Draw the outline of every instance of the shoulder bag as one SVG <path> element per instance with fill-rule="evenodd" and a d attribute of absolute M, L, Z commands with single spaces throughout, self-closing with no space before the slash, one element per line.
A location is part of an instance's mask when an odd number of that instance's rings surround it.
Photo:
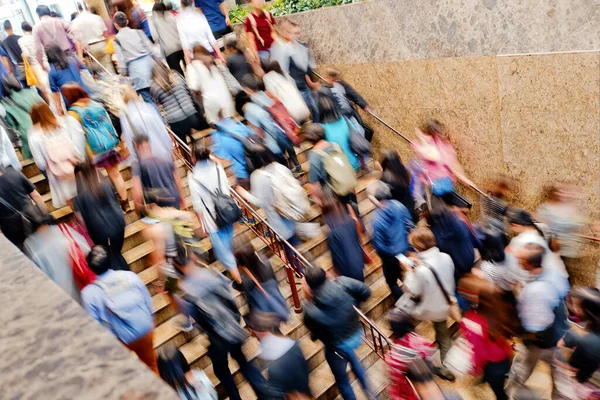
<path fill-rule="evenodd" d="M 368 140 L 364 137 L 358 134 L 352 125 L 352 123 L 345 117 L 343 117 L 345 121 L 349 131 L 349 139 L 350 147 L 353 152 L 358 155 L 370 154 L 371 150 L 371 145 Z"/>
<path fill-rule="evenodd" d="M 428 264 L 423 262 L 423 264 L 433 275 L 438 286 L 442 292 L 445 300 L 449 306 L 450 310 L 450 316 L 454 321 L 459 322 L 462 320 L 462 314 L 460 309 L 455 299 L 450 297 L 450 296 L 444 287 L 438 275 L 434 269 Z"/>
<path fill-rule="evenodd" d="M 201 200 L 206 210 L 217 226 L 219 228 L 236 223 L 242 216 L 241 210 L 235 201 L 231 196 L 224 194 L 221 188 L 220 175 L 220 171 L 219 166 L 215 164 L 217 175 L 217 189 L 214 193 L 206 188 L 206 186 L 197 180 L 195 180 L 201 187 L 211 195 L 214 205 L 214 215 L 201 197 Z"/>
<path fill-rule="evenodd" d="M 96 280 L 96 276 L 89 267 L 84 253 L 70 232 L 68 227 L 62 223 L 58 225 L 62 233 L 69 243 L 68 252 L 75 282 L 80 290 L 89 284 L 94 282 Z"/>

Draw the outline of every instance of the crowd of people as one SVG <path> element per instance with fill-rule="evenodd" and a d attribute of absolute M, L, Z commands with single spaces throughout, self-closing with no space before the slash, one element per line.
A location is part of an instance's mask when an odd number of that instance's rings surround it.
<path fill-rule="evenodd" d="M 395 149 L 383 150 L 378 161 L 372 159 L 372 131 L 357 110 L 371 111 L 367 101 L 335 70 L 328 70 L 322 82 L 312 71 L 316 66 L 309 48 L 300 41 L 300 27 L 288 19 L 276 21 L 259 0 L 251 0 L 252 12 L 244 19 L 244 37 L 234 35 L 223 0 L 183 0 L 180 11 L 158 0 L 149 19 L 131 0 L 115 0 L 110 21 L 82 5 L 69 23 L 43 5 L 37 7 L 38 24 L 22 23 L 23 37 L 14 34 L 9 20 L 3 24 L 8 35 L 0 48 L 0 116 L 0 228 L 36 265 L 174 389 L 182 399 L 217 398 L 215 389 L 202 370 L 193 369 L 179 349 L 167 345 L 154 352 L 154 310 L 149 288 L 167 294 L 174 316 L 169 323 L 182 332 L 199 327 L 209 338 L 208 354 L 215 373 L 229 399 L 242 399 L 228 363 L 231 356 L 259 399 L 310 398 L 309 366 L 297 341 L 282 334 L 282 324 L 289 319 L 289 307 L 267 255 L 233 236 L 236 222 L 254 223 L 243 217 L 233 192 L 260 210 L 285 244 L 283 257 L 292 261 L 292 248 L 302 244 L 309 215 L 316 205 L 322 210 L 323 231 L 331 258 L 331 269 L 305 266 L 302 272 L 303 321 L 313 340 L 319 340 L 341 396 L 346 400 L 356 398 L 348 372 L 349 365 L 367 399 L 378 395 L 356 351 L 362 342 L 361 322 L 356 309 L 372 295 L 365 281 L 366 265 L 378 262 L 394 303 L 386 318 L 393 335 L 391 349 L 385 356 L 389 374 L 388 395 L 394 399 L 439 399 L 460 397 L 441 390 L 432 376 L 451 382 L 468 374 L 482 377 L 497 399 L 537 398 L 525 385 L 540 360 L 551 366 L 553 399 L 594 399 L 600 394 L 589 381 L 600 364 L 600 293 L 597 288 L 571 287 L 569 276 L 582 250 L 578 234 L 586 223 L 577 206 L 575 189 L 561 182 L 548 189 L 547 199 L 534 214 L 513 206 L 510 181 L 498 177 L 481 200 L 482 214 L 471 221 L 471 203 L 457 191 L 457 182 L 473 187 L 448 139 L 448 128 L 432 119 L 417 128 L 413 161 L 404 164 Z M 154 247 L 144 261 L 158 276 L 148 287 L 130 268 L 122 253 L 130 214 L 142 217 L 144 236 Z M 36 165 L 49 188 L 52 205 L 23 174 L 17 151 Z M 191 145 L 193 167 L 187 174 L 190 198 L 186 195 L 172 140 Z M 375 210 L 365 218 L 358 201 L 359 180 L 368 178 L 366 193 Z M 258 359 L 248 359 L 241 346 L 251 334 L 261 343 Z M 223 270 L 212 268 L 198 243 L 206 237 L 211 242 L 211 253 Z M 51 210 L 74 211 L 70 223 L 58 223 Z M 235 302 L 235 290 L 245 297 L 249 311 L 243 317 Z M 296 151 L 303 142 L 310 144 L 306 164 L 300 164 Z M 418 333 L 430 322 L 436 335 L 434 344 Z M 209 139 L 194 141 L 194 133 L 211 128 Z M 125 183 L 123 166 L 131 166 L 131 185 Z M 297 178 L 306 175 L 305 187 Z"/>

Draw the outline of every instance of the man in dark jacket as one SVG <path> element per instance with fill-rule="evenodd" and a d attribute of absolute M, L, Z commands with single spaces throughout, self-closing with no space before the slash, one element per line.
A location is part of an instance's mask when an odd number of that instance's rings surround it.
<path fill-rule="evenodd" d="M 280 321 L 276 314 L 256 311 L 246 318 L 247 327 L 253 335 L 257 337 L 261 345 L 261 352 L 259 356 L 259 365 L 265 365 L 268 372 L 268 386 L 266 398 L 276 400 L 282 400 L 287 396 L 295 393 L 312 397 L 309 385 L 309 375 L 308 366 L 298 342 L 290 338 L 278 336 L 273 333 Z"/>
<path fill-rule="evenodd" d="M 314 340 L 321 340 L 325 347 L 325 356 L 335 378 L 339 390 L 344 400 L 352 400 L 356 399 L 350 384 L 346 370 L 349 363 L 368 398 L 375 399 L 366 376 L 366 372 L 354 350 L 361 344 L 362 335 L 359 317 L 354 307 L 370 297 L 370 289 L 364 283 L 345 277 L 341 277 L 334 280 L 327 279 L 325 272 L 320 268 L 310 268 L 305 271 L 303 286 L 306 298 L 311 300 L 304 304 L 304 322 Z"/>

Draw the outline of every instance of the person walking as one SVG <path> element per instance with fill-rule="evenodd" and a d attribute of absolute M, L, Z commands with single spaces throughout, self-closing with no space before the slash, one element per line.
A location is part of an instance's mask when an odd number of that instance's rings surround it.
<path fill-rule="evenodd" d="M 158 351 L 157 365 L 160 377 L 176 391 L 181 400 L 218 400 L 217 393 L 207 375 L 200 369 L 192 369 L 184 356 L 179 349 L 173 346 L 165 346 Z"/>
<path fill-rule="evenodd" d="M 87 257 L 88 266 L 97 276 L 96 280 L 81 291 L 82 305 L 92 318 L 96 320 L 106 328 L 154 372 L 158 374 L 156 356 L 153 346 L 154 323 L 153 314 L 153 304 L 151 296 L 143 281 L 132 271 L 115 271 L 114 266 L 110 262 L 110 253 L 104 246 L 95 246 Z"/>
<path fill-rule="evenodd" d="M 252 11 L 247 16 L 244 22 L 244 30 L 246 34 L 248 45 L 251 52 L 254 56 L 256 61 L 259 61 L 263 66 L 268 64 L 270 56 L 270 49 L 275 39 L 276 35 L 275 27 L 276 22 L 272 14 L 268 11 L 264 9 L 264 0 L 250 0 Z"/>
<path fill-rule="evenodd" d="M 211 153 L 209 149 L 200 145 L 194 145 L 194 152 L 195 165 L 192 171 L 188 173 L 188 181 L 193 205 L 205 232 L 210 238 L 216 258 L 229 273 L 235 281 L 240 282 L 241 280 L 233 248 L 233 222 L 218 224 L 216 210 L 216 195 L 229 196 L 230 188 L 226 173 L 222 165 L 211 160 Z"/>
<path fill-rule="evenodd" d="M 155 43 L 159 43 L 163 54 L 170 69 L 176 71 L 182 76 L 184 75 L 182 65 L 185 64 L 185 58 L 177 25 L 177 20 L 174 14 L 168 10 L 164 2 L 160 1 L 155 3 L 152 9 L 151 23 L 151 30 L 153 39 Z"/>
<path fill-rule="evenodd" d="M 76 165 L 75 169 L 78 195 L 74 200 L 74 209 L 79 219 L 84 222 L 93 244 L 106 246 L 110 253 L 110 264 L 116 270 L 129 270 L 128 265 L 121 252 L 124 240 L 126 222 L 113 186 L 109 182 L 100 179 L 98 172 L 90 161 Z"/>
<path fill-rule="evenodd" d="M 188 136 L 192 139 L 192 131 L 201 129 L 206 125 L 206 121 L 201 121 L 186 83 L 182 76 L 170 70 L 164 62 L 156 62 L 152 70 L 153 81 L 150 91 L 153 98 L 162 109 L 166 117 L 167 122 L 170 126 L 173 132 L 180 138 L 183 143 L 187 143 Z"/>
<path fill-rule="evenodd" d="M 197 56 L 195 49 L 196 46 L 200 46 L 206 50 L 209 54 L 213 55 L 224 62 L 224 59 L 221 53 L 220 48 L 215 37 L 212 32 L 206 17 L 201 10 L 194 7 L 194 0 L 181 0 L 182 10 L 177 17 L 177 26 L 180 36 L 181 44 L 185 55 L 185 59 L 188 64 L 192 62 Z"/>
<path fill-rule="evenodd" d="M 229 13 L 227 3 L 223 0 L 194 0 L 194 3 L 197 8 L 201 9 L 207 20 L 213 34 L 216 40 L 220 39 L 224 36 L 231 32 Z"/>
<path fill-rule="evenodd" d="M 81 73 L 82 69 L 87 71 L 87 67 L 79 60 L 73 57 L 68 57 L 66 53 L 57 46 L 52 45 L 45 50 L 50 64 L 49 77 L 50 88 L 53 95 L 53 104 L 56 110 L 58 110 L 59 114 L 64 115 L 64 109 L 62 105 L 61 90 L 63 86 L 70 82 L 74 82 L 81 86 L 86 93 L 91 93 L 91 88 L 84 83 Z M 71 107 L 67 102 L 66 107 Z"/>
<path fill-rule="evenodd" d="M 306 105 L 301 95 L 293 81 L 286 77 L 279 63 L 272 59 L 269 64 L 264 68 L 266 73 L 263 78 L 264 85 L 266 91 L 282 103 L 294 119 L 296 123 L 301 124 L 310 118 L 310 111 Z"/>
<path fill-rule="evenodd" d="M 398 300 L 403 292 L 398 283 L 401 278 L 401 271 L 397 256 L 405 254 L 410 248 L 408 241 L 408 235 L 414 226 L 409 212 L 403 204 L 392 198 L 390 186 L 380 181 L 372 181 L 367 188 L 367 192 L 375 201 L 376 209 L 375 214 L 371 222 L 373 230 L 373 245 L 382 261 L 382 267 L 385 279 L 395 299 Z"/>
<path fill-rule="evenodd" d="M 100 16 L 85 10 L 82 10 L 71 24 L 73 28 L 80 32 L 83 48 L 87 51 L 111 74 L 115 74 L 114 66 L 110 55 L 106 53 L 107 39 L 110 34 L 104 21 Z M 87 67 L 96 72 L 106 72 L 100 68 L 92 61 Z"/>
<path fill-rule="evenodd" d="M 243 141 L 252 136 L 252 131 L 247 127 L 239 122 L 235 121 L 231 118 L 223 118 L 215 124 L 215 130 L 211 134 L 211 150 L 214 155 L 220 159 L 228 161 L 235 174 L 236 181 L 236 185 L 248 190 L 250 189 L 250 183 L 248 165 L 245 154 Z"/>
<path fill-rule="evenodd" d="M 126 184 L 119 170 L 119 164 L 122 160 L 116 149 L 119 143 L 119 138 L 112 124 L 110 117 L 102 105 L 90 99 L 82 87 L 75 83 L 68 83 L 62 87 L 63 96 L 70 105 L 68 114 L 76 119 L 82 126 L 86 140 L 86 150 L 96 168 L 104 168 L 117 191 L 120 203 L 124 211 L 129 211 L 129 204 Z"/>
<path fill-rule="evenodd" d="M 83 60 L 82 46 L 80 33 L 67 22 L 64 19 L 52 17 L 50 8 L 46 5 L 39 5 L 36 9 L 36 13 L 40 21 L 33 29 L 32 33 L 33 37 L 35 52 L 35 56 L 38 63 L 45 68 L 44 63 L 44 54 L 49 46 L 56 46 L 65 53 L 67 57 L 71 57 L 76 56 L 79 60 Z M 73 43 L 76 49 L 73 49 L 72 44 Z"/>
<path fill-rule="evenodd" d="M 28 134 L 32 154 L 37 167 L 42 171 L 46 171 L 52 196 L 52 204 L 57 209 L 65 206 L 77 193 L 74 171 L 75 165 L 84 159 L 85 137 L 81 126 L 78 121 L 69 115 L 59 121 L 54 115 L 46 103 L 38 103 L 32 107 L 31 116 L 33 125 Z"/>
<path fill-rule="evenodd" d="M 252 73 L 252 68 L 248 62 L 247 50 L 242 47 L 235 37 L 228 37 L 224 44 L 226 57 L 226 66 L 228 69 L 239 83 L 245 75 Z"/>
<path fill-rule="evenodd" d="M 383 155 L 380 163 L 381 169 L 381 175 L 380 180 L 390 186 L 393 199 L 398 201 L 404 205 L 410 213 L 415 224 L 419 218 L 415 207 L 415 203 L 410 190 L 411 180 L 410 174 L 404 165 L 397 151 L 392 149 L 387 149 L 382 151 Z"/>
<path fill-rule="evenodd" d="M 305 272 L 303 283 L 303 291 L 307 300 L 304 304 L 304 322 L 312 337 L 323 342 L 325 349 L 325 357 L 330 367 L 343 400 L 355 400 L 356 398 L 349 381 L 347 370 L 348 362 L 359 381 L 365 393 L 369 399 L 375 399 L 364 369 L 355 351 L 360 344 L 362 339 L 359 317 L 354 307 L 367 300 L 371 294 L 368 286 L 361 282 L 345 277 L 329 280 L 326 276 L 325 271 L 320 268 L 308 268 Z"/>
<path fill-rule="evenodd" d="M 114 24 L 118 32 L 113 42 L 118 69 L 120 74 L 129 77 L 132 85 L 147 103 L 154 103 L 150 94 L 150 89 L 152 82 L 152 68 L 154 64 L 152 43 L 141 29 L 133 29 L 128 26 L 129 21 L 125 13 L 121 12 L 116 12 L 113 18 Z"/>
<path fill-rule="evenodd" d="M 27 60 L 37 81 L 36 87 L 40 90 L 41 95 L 48 101 L 49 83 L 48 77 L 49 65 L 45 66 L 39 63 L 36 56 L 36 52 L 34 40 L 32 32 L 34 28 L 27 22 L 25 21 L 20 25 L 24 35 L 18 39 L 18 44 L 21 49 L 23 58 Z M 45 64 L 47 64 L 47 60 L 45 60 Z"/>
<path fill-rule="evenodd" d="M 3 24 L 4 30 L 6 32 L 7 36 L 2 42 L 1 46 L 8 55 L 13 67 L 14 76 L 22 82 L 25 83 L 25 77 L 22 51 L 18 43 L 21 36 L 14 33 L 11 21 L 6 19 Z"/>
<path fill-rule="evenodd" d="M 112 3 L 113 7 L 115 7 L 117 12 L 121 12 L 125 14 L 131 29 L 140 30 L 146 35 L 149 40 L 152 40 L 151 32 L 147 17 L 141 7 L 138 6 L 134 1 L 130 0 L 114 0 Z"/>

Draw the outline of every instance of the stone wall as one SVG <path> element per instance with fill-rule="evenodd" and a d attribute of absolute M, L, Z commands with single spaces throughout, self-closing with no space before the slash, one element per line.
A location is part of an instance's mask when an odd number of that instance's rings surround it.
<path fill-rule="evenodd" d="M 600 1 L 568 0 L 517 1 L 485 0 L 424 0 L 417 3 L 409 0 L 374 0 L 367 2 L 319 10 L 290 16 L 302 26 L 304 38 L 313 50 L 321 71 L 330 66 L 340 70 L 347 81 L 363 94 L 374 110 L 393 126 L 410 137 L 414 137 L 414 128 L 428 118 L 438 118 L 450 128 L 450 137 L 469 176 L 482 187 L 497 173 L 507 174 L 517 183 L 514 203 L 533 211 L 540 202 L 542 189 L 548 184 L 561 180 L 578 184 L 582 191 L 582 208 L 593 218 L 598 218 L 600 175 L 599 166 L 600 64 L 600 40 Z M 573 272 L 576 282 L 594 284 L 598 252 L 595 246 L 587 243 L 584 258 Z M 396 147 L 406 161 L 412 156 L 410 150 L 403 140 L 377 122 L 370 120 L 376 129 L 375 148 Z"/>

